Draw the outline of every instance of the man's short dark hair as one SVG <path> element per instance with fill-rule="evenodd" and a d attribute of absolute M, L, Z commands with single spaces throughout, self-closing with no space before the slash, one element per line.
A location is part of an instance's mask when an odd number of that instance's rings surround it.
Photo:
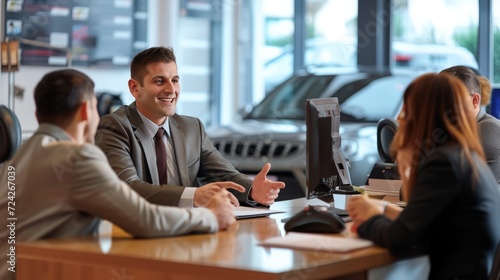
<path fill-rule="evenodd" d="M 142 51 L 135 56 L 132 60 L 130 68 L 131 74 L 131 78 L 143 85 L 143 80 L 146 74 L 146 66 L 152 63 L 161 62 L 169 63 L 172 62 L 176 63 L 176 58 L 172 47 L 167 47 L 160 46 L 156 47 L 152 47 Z"/>
<path fill-rule="evenodd" d="M 40 123 L 47 122 L 62 125 L 69 123 L 81 104 L 94 96 L 94 83 L 92 79 L 82 72 L 72 69 L 58 70 L 48 73 L 39 81 L 34 90 L 34 96 L 38 122 Z"/>
<path fill-rule="evenodd" d="M 440 72 L 443 72 L 451 74 L 460 79 L 466 86 L 470 94 L 476 93 L 480 94 L 481 93 L 481 89 L 480 82 L 478 78 L 474 72 L 470 67 L 460 65 L 458 66 L 453 66 L 443 70 Z"/>

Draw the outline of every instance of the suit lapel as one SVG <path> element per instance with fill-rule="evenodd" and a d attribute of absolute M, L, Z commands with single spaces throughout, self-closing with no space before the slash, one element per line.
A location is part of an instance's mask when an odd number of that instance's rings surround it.
<path fill-rule="evenodd" d="M 177 162 L 177 166 L 179 173 L 180 178 L 180 182 L 182 186 L 191 186 L 189 179 L 187 167 L 187 158 L 186 149 L 187 149 L 184 135 L 183 131 L 179 128 L 178 124 L 172 116 L 168 118 L 169 121 L 170 131 L 174 148 L 174 152 L 176 157 Z"/>
<path fill-rule="evenodd" d="M 153 142 L 150 137 L 147 133 L 143 122 L 137 112 L 135 102 L 127 108 L 127 113 L 129 117 L 131 124 L 134 130 L 134 134 L 142 147 L 147 164 L 147 170 L 149 171 L 151 180 L 153 184 L 159 184 L 159 177 L 158 172 L 156 166 L 156 155 L 155 148 Z"/>

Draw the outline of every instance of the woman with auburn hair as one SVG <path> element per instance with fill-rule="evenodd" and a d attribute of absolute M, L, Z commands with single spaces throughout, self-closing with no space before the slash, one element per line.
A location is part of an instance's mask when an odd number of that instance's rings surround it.
<path fill-rule="evenodd" d="M 492 173 L 486 164 L 477 131 L 477 126 L 468 90 L 458 78 L 446 73 L 429 73 L 416 78 L 407 88 L 403 97 L 403 107 L 398 118 L 399 126 L 391 147 L 397 161 L 403 184 L 403 192 L 407 206 L 402 210 L 396 206 L 358 196 L 352 198 L 347 206 L 347 210 L 354 221 L 354 226 L 359 236 L 373 241 L 378 245 L 389 248 L 394 255 L 406 253 L 416 245 L 423 247 L 429 255 L 431 266 L 429 279 L 487 279 L 493 261 L 495 250 L 500 239 L 500 190 Z"/>

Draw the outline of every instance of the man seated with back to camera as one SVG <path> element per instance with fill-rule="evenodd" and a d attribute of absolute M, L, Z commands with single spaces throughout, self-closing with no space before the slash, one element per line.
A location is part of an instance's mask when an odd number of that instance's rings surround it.
<path fill-rule="evenodd" d="M 406 254 L 417 244 L 423 246 L 428 252 L 431 266 L 429 279 L 488 279 L 497 246 L 500 240 L 500 190 L 492 173 L 486 164 L 482 147 L 478 135 L 475 109 L 470 101 L 470 94 L 462 82 L 453 75 L 444 72 L 439 74 L 429 73 L 416 78 L 407 88 L 403 96 L 403 107 L 398 119 L 399 126 L 391 145 L 391 150 L 398 163 L 398 170 L 401 175 L 404 200 L 408 202 L 405 208 L 360 196 L 352 197 L 348 203 L 347 210 L 354 223 L 351 229 L 357 232 L 360 237 L 374 241 L 377 245 L 388 248 L 394 255 Z"/>
<path fill-rule="evenodd" d="M 104 154 L 99 148 L 92 144 L 99 119 L 93 81 L 86 75 L 76 70 L 64 69 L 46 74 L 35 88 L 34 93 L 37 119 L 40 126 L 31 137 L 23 143 L 12 158 L 0 165 L 0 181 L 13 183 L 0 188 L 0 219 L 7 222 L 8 214 L 8 207 L 15 205 L 15 220 L 11 228 L 3 226 L 0 230 L 0 280 L 15 279 L 15 273 L 8 269 L 10 256 L 6 255 L 13 245 L 7 242 L 7 238 L 14 232 L 16 242 L 91 234 L 96 232 L 101 218 L 107 219 L 134 236 L 141 237 L 159 237 L 179 235 L 197 232 L 212 232 L 225 229 L 234 222 L 232 198 L 226 190 L 220 191 L 205 203 L 206 208 L 189 209 L 156 205 L 149 202 L 132 190 L 125 182 L 121 181 L 110 166 Z M 15 191 L 15 199 L 11 196 Z"/>
<path fill-rule="evenodd" d="M 498 184 L 500 184 L 500 142 L 498 138 L 500 134 L 500 120 L 489 114 L 483 109 L 481 109 L 482 91 L 480 81 L 472 69 L 466 66 L 459 66 L 461 65 L 448 68 L 441 71 L 442 72 L 448 73 L 453 75 L 460 79 L 466 86 L 470 95 L 478 125 L 478 131 L 488 166 L 492 171 Z"/>
<path fill-rule="evenodd" d="M 246 205 L 271 205 L 278 196 L 280 189 L 286 187 L 283 182 L 272 181 L 265 178 L 271 167 L 267 162 L 253 181 L 243 174 L 237 171 L 229 161 L 225 159 L 213 145 L 206 133 L 202 122 L 197 118 L 176 114 L 175 110 L 180 94 L 179 76 L 174 51 L 169 47 L 152 47 L 137 54 L 132 60 L 130 68 L 131 74 L 128 84 L 129 90 L 136 101 L 128 106 L 122 106 L 114 112 L 101 118 L 96 137 L 96 144 L 103 150 L 115 172 L 137 192 L 151 202 L 164 205 L 192 207 L 204 206 L 212 195 L 223 189 L 229 189 L 238 201 Z M 157 158 L 155 150 L 155 134 L 164 128 L 163 142 L 166 148 L 166 176 L 160 178 L 160 174 L 164 168 L 157 169 Z"/>

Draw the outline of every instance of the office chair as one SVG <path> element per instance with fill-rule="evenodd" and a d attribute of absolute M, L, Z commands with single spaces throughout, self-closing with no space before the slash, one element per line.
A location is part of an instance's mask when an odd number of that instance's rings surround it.
<path fill-rule="evenodd" d="M 119 94 L 115 93 L 105 92 L 101 92 L 96 94 L 97 96 L 97 100 L 98 104 L 97 105 L 99 116 L 101 116 L 112 113 L 115 110 L 122 105 L 123 105 L 123 103 Z"/>
<path fill-rule="evenodd" d="M 396 164 L 390 153 L 390 147 L 394 136 L 397 130 L 398 126 L 397 122 L 393 119 L 389 118 L 384 118 L 379 121 L 377 125 L 377 148 L 380 159 L 380 161 L 375 163 L 368 178 L 367 185 L 371 188 L 387 189 L 388 193 L 396 189 L 394 189 L 399 184 L 392 180 L 400 180 L 400 178 Z M 399 198 L 402 198 L 401 190 L 399 190 Z M 394 185 L 392 184 L 396 184 L 395 187 L 389 187 Z"/>
<path fill-rule="evenodd" d="M 389 118 L 384 118 L 379 121 L 377 125 L 377 148 L 380 159 L 380 161 L 376 162 L 368 178 L 385 179 L 399 179 L 399 176 L 397 172 L 397 166 L 395 162 L 390 153 L 390 147 L 394 136 L 397 130 L 398 126 L 397 122 L 393 119 Z"/>
<path fill-rule="evenodd" d="M 389 118 L 384 118 L 379 121 L 377 125 L 377 148 L 379 156 L 383 163 L 391 164 L 395 165 L 395 159 L 393 159 L 390 153 L 390 147 L 394 136 L 397 130 L 398 126 L 397 122 L 393 119 Z"/>
<path fill-rule="evenodd" d="M 0 163 L 1 163 L 11 158 L 19 146 L 21 142 L 21 128 L 20 123 L 17 117 L 14 112 L 4 105 L 0 105 Z"/>

